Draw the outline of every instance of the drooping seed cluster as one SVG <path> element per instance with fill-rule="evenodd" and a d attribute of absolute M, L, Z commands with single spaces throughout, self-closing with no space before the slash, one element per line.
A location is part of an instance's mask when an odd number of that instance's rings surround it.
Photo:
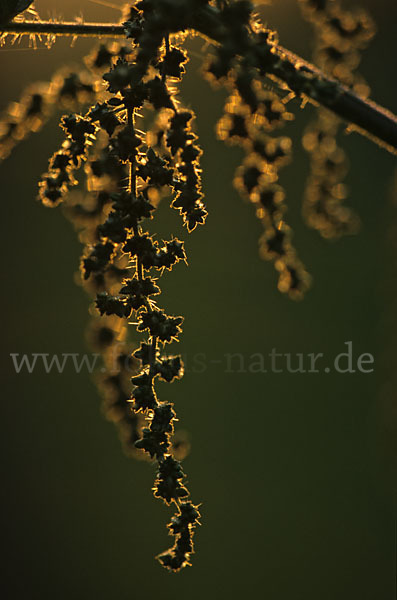
<path fill-rule="evenodd" d="M 241 195 L 251 201 L 256 209 L 256 214 L 263 224 L 264 232 L 260 239 L 260 255 L 267 260 L 272 260 L 279 274 L 278 289 L 293 298 L 301 298 L 309 285 L 309 277 L 292 244 L 292 232 L 285 220 L 286 207 L 284 190 L 279 183 L 279 169 L 290 161 L 291 149 L 291 139 L 285 136 L 276 137 L 271 133 L 294 117 L 287 111 L 286 104 L 276 92 L 264 88 L 257 71 L 252 65 L 249 52 L 242 57 L 238 53 L 247 30 L 252 27 L 258 36 L 262 35 L 271 38 L 273 33 L 262 28 L 258 21 L 253 21 L 249 3 L 241 2 L 230 4 L 225 4 L 222 10 L 223 20 L 234 25 L 230 39 L 230 47 L 219 46 L 205 66 L 205 73 L 211 82 L 224 85 L 230 93 L 224 108 L 224 114 L 217 124 L 217 132 L 218 138 L 230 144 L 237 144 L 244 149 L 246 156 L 241 166 L 237 171 L 234 183 Z"/>
<path fill-rule="evenodd" d="M 103 324 L 95 324 L 96 346 L 104 356 L 108 372 L 101 379 L 107 414 L 118 426 L 125 445 L 147 453 L 158 465 L 153 493 L 167 504 L 176 503 L 177 511 L 169 526 L 170 533 L 175 536 L 174 546 L 157 558 L 163 565 L 174 572 L 188 564 L 193 548 L 193 533 L 200 513 L 188 498 L 189 493 L 184 483 L 185 475 L 179 460 L 172 454 L 175 413 L 173 404 L 159 400 L 155 388 L 156 380 L 171 382 L 183 376 L 183 364 L 180 356 L 163 353 L 167 344 L 178 340 L 184 318 L 167 314 L 156 304 L 160 290 L 158 276 L 186 259 L 183 242 L 174 237 L 161 243 L 143 229 L 143 221 L 152 219 L 161 195 L 172 192 L 172 206 L 180 213 L 188 231 L 204 223 L 207 213 L 202 201 L 200 159 L 202 152 L 192 129 L 193 113 L 180 107 L 169 85 L 181 80 L 187 58 L 186 52 L 171 43 L 158 24 L 152 2 L 137 2 L 131 10 L 126 24 L 127 36 L 131 42 L 130 52 L 111 60 L 111 67 L 103 76 L 108 93 L 83 115 L 69 115 L 62 118 L 61 125 L 68 137 L 62 147 L 51 159 L 49 169 L 40 185 L 40 195 L 45 204 L 55 206 L 68 197 L 69 188 L 76 183 L 83 164 L 90 192 L 84 199 L 71 195 L 66 205 L 66 212 L 76 225 L 82 224 L 82 240 L 85 244 L 81 266 L 81 272 L 85 287 L 96 296 L 95 305 Z M 124 344 L 126 319 L 135 321 L 137 331 L 146 336 L 136 351 L 130 354 Z M 150 108 L 157 112 L 152 132 L 142 131 L 137 125 L 144 110 L 146 124 Z M 110 59 L 102 46 L 93 62 L 99 66 Z M 128 389 L 128 377 L 133 391 Z"/>
<path fill-rule="evenodd" d="M 85 66 L 78 70 L 67 67 L 62 67 L 56 71 L 50 81 L 36 83 L 25 89 L 19 101 L 11 103 L 3 112 L 0 118 L 0 160 L 7 158 L 15 146 L 31 134 L 40 130 L 57 111 L 62 110 L 75 111 L 90 105 L 101 98 L 104 88 L 100 80 L 100 76 L 116 57 L 124 57 L 130 50 L 129 44 L 112 43 L 102 44 L 91 52 L 84 60 Z"/>
<path fill-rule="evenodd" d="M 0 159 L 5 159 L 11 152 L 16 144 L 33 132 L 37 132 L 48 120 L 58 107 L 65 109 L 76 109 L 82 105 L 90 103 L 95 100 L 96 94 L 95 79 L 86 71 L 76 72 L 62 67 L 54 76 L 50 82 L 31 85 L 24 92 L 20 100 L 9 105 L 0 118 Z"/>
<path fill-rule="evenodd" d="M 307 184 L 303 206 L 303 214 L 308 224 L 319 232 L 324 238 L 333 238 L 356 232 L 359 224 L 358 218 L 352 210 L 342 204 L 347 196 L 347 188 L 343 181 L 348 169 L 347 158 L 343 149 L 338 145 L 336 137 L 341 124 L 339 119 L 329 111 L 319 107 L 316 119 L 307 129 L 303 137 L 303 146 L 310 153 L 311 171 Z M 355 72 L 360 62 L 360 50 L 364 49 L 374 34 L 374 25 L 367 13 L 361 10 L 351 11 L 344 10 L 337 0 L 299 0 L 304 16 L 314 25 L 315 35 L 315 48 L 313 58 L 316 65 L 352 89 L 361 96 L 368 97 L 369 89 L 362 77 Z"/>

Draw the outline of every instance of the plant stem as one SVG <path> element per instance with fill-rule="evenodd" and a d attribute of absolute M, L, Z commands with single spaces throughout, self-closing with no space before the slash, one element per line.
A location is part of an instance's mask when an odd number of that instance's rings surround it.
<path fill-rule="evenodd" d="M 129 161 L 129 174 L 128 191 L 133 195 L 135 200 L 137 194 L 136 175 L 136 148 L 133 157 Z M 135 134 L 135 113 L 134 109 L 127 108 L 127 122 L 131 133 Z"/>
<path fill-rule="evenodd" d="M 330 110 L 343 120 L 351 124 L 357 130 L 393 153 L 397 153 L 397 117 L 391 112 L 372 101 L 361 97 L 351 90 L 298 56 L 280 46 L 263 43 L 263 47 L 258 49 L 256 56 L 256 66 L 261 72 L 276 78 L 285 84 L 299 96 L 304 96 L 315 104 L 321 105 Z M 120 38 L 126 35 L 123 25 L 94 23 L 79 23 L 67 22 L 59 23 L 40 21 L 42 22 L 14 22 L 1 26 L 0 34 L 29 35 L 100 37 Z M 207 7 L 191 17 L 193 22 L 180 24 L 181 31 L 187 26 L 212 41 L 222 43 L 228 33 L 220 21 L 219 12 L 213 7 Z M 265 59 L 270 51 L 278 60 L 271 64 Z"/>
<path fill-rule="evenodd" d="M 38 21 L 23 21 L 21 22 L 13 22 L 0 25 L 0 32 L 5 33 L 19 35 L 40 35 L 82 37 L 108 37 L 112 38 L 125 37 L 125 31 L 123 26 L 118 24 L 90 23 L 64 22 Z"/>

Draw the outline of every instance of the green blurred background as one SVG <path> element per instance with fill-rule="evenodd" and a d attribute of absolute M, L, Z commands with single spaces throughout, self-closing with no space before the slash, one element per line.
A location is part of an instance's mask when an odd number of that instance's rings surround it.
<path fill-rule="evenodd" d="M 88 599 L 177 598 L 202 599 L 261 597 L 273 600 L 393 600 L 395 596 L 395 513 L 393 503 L 393 411 L 395 376 L 396 249 L 393 245 L 396 215 L 390 201 L 395 158 L 356 134 L 342 137 L 351 161 L 349 202 L 359 213 L 363 223 L 359 235 L 329 244 L 302 223 L 300 208 L 308 164 L 300 142 L 301 132 L 314 110 L 299 111 L 288 132 L 294 139 L 294 162 L 281 172 L 289 202 L 288 220 L 294 229 L 296 247 L 313 277 L 313 285 L 304 302 L 294 303 L 277 292 L 275 270 L 258 258 L 257 242 L 261 229 L 251 206 L 240 199 L 231 182 L 243 152 L 215 140 L 214 126 L 222 108 L 223 92 L 215 92 L 198 76 L 202 43 L 196 41 L 188 75 L 183 85 L 184 101 L 198 112 L 197 127 L 204 150 L 204 186 L 209 214 L 207 225 L 188 236 L 182 232 L 177 214 L 161 206 L 158 225 L 160 235 L 184 234 L 190 267 L 181 266 L 164 277 L 163 305 L 172 313 L 185 315 L 184 332 L 178 350 L 188 356 L 188 372 L 182 381 L 162 390 L 163 397 L 175 402 L 181 428 L 189 430 L 193 446 L 185 464 L 194 503 L 202 502 L 202 526 L 197 533 L 194 565 L 175 576 L 162 570 L 152 557 L 170 545 L 165 526 L 172 512 L 151 496 L 154 466 L 124 457 L 115 430 L 100 413 L 98 394 L 88 373 L 75 374 L 70 367 L 62 374 L 46 374 L 41 366 L 31 374 L 14 372 L 9 353 L 41 353 L 86 352 L 84 333 L 89 298 L 72 282 L 81 251 L 75 233 L 60 211 L 44 209 L 35 199 L 37 180 L 62 138 L 56 119 L 18 147 L 0 167 L 3 280 L 2 307 L 2 412 L 1 419 L 4 568 L 1 580 L 5 599 Z M 373 374 L 272 374 L 228 373 L 217 361 L 227 353 L 269 353 L 274 346 L 281 353 L 320 352 L 331 358 L 342 351 L 347 340 L 353 341 L 354 356 L 368 351 L 376 357 Z M 93 42 L 59 40 L 51 50 L 6 45 L 0 52 L 2 82 L 0 108 L 15 100 L 30 81 L 47 80 L 60 64 L 80 61 Z M 361 71 L 371 85 L 373 98 L 396 112 L 395 43 L 396 4 L 388 0 L 360 0 L 377 21 L 378 35 L 364 56 Z M 260 7 L 266 22 L 279 30 L 281 43 L 309 59 L 311 28 L 301 20 L 295 0 L 274 0 L 273 6 Z M 80 10 L 87 20 L 113 21 L 118 11 L 86 0 L 36 0 L 41 17 L 59 15 L 72 19 Z M 207 353 L 207 369 L 201 374 L 189 368 L 194 353 Z"/>

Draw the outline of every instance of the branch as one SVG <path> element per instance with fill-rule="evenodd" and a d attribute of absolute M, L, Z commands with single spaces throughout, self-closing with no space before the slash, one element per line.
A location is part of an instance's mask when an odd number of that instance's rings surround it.
<path fill-rule="evenodd" d="M 280 46 L 262 40 L 260 45 L 253 43 L 255 65 L 263 75 L 270 75 L 276 78 L 298 95 L 306 97 L 315 104 L 319 104 L 330 110 L 343 120 L 353 125 L 354 128 L 378 143 L 392 153 L 397 153 L 397 117 L 391 112 L 371 101 L 361 97 L 336 80 L 328 76 L 313 65 Z M 103 37 L 117 38 L 126 37 L 124 25 L 94 23 L 52 22 L 34 22 L 24 21 L 0 25 L 0 34 L 29 35 L 46 35 L 50 37 L 62 36 Z M 204 36 L 213 42 L 222 43 L 227 39 L 228 32 L 220 20 L 219 13 L 214 7 L 206 6 L 193 14 L 189 22 L 181 23 L 178 30 L 191 29 Z"/>

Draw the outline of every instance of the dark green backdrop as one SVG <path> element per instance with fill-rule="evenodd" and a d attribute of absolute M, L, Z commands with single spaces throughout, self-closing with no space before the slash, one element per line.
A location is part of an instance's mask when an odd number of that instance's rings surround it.
<path fill-rule="evenodd" d="M 259 260 L 256 246 L 261 227 L 249 205 L 241 201 L 231 182 L 242 153 L 214 140 L 214 125 L 222 109 L 222 93 L 213 93 L 197 74 L 199 61 L 193 57 L 184 89 L 186 102 L 198 112 L 197 124 L 205 154 L 203 162 L 208 224 L 186 239 L 190 267 L 181 266 L 164 278 L 164 304 L 169 311 L 186 316 L 180 351 L 191 358 L 196 353 L 207 352 L 209 366 L 203 374 L 189 370 L 184 379 L 162 392 L 176 405 L 181 427 L 189 430 L 194 448 L 185 463 L 194 502 L 202 502 L 202 526 L 197 533 L 194 566 L 175 576 L 162 570 L 152 557 L 170 545 L 165 526 L 171 512 L 150 494 L 154 473 L 151 464 L 129 460 L 123 455 L 114 428 L 101 417 L 96 389 L 87 373 L 45 374 L 41 367 L 30 374 L 15 374 L 9 353 L 86 352 L 83 332 L 87 318 L 87 297 L 73 282 L 81 247 L 60 210 L 47 210 L 35 201 L 36 182 L 62 137 L 55 121 L 20 146 L 0 168 L 2 212 L 2 398 L 1 421 L 4 570 L 1 580 L 5 598 L 29 600 L 171 598 L 205 599 L 260 597 L 276 600 L 394 600 L 395 594 L 395 541 L 392 481 L 393 392 L 396 350 L 394 345 L 397 286 L 393 283 L 397 251 L 392 244 L 396 215 L 390 205 L 394 158 L 356 134 L 344 138 L 351 160 L 349 203 L 359 212 L 363 223 L 360 235 L 329 244 L 301 223 L 300 208 L 307 166 L 299 135 L 313 109 L 302 111 L 290 129 L 295 141 L 293 163 L 281 174 L 289 199 L 289 220 L 295 231 L 295 243 L 315 282 L 303 303 L 293 303 L 276 291 L 276 276 L 272 266 Z M 376 357 L 373 374 L 269 374 L 229 373 L 218 362 L 226 353 L 238 352 L 247 357 L 256 352 L 322 352 L 332 358 L 352 339 L 355 356 L 368 351 Z M 59 63 L 77 61 L 89 50 L 90 42 L 61 40 L 49 51 L 7 47 L 0 49 L 1 109 L 18 96 L 25 85 L 37 79 L 48 79 Z M 395 28 L 397 6 L 389 0 L 361 0 L 377 21 L 379 34 L 364 57 L 362 71 L 371 84 L 373 98 L 396 111 Z M 310 32 L 292 0 L 274 0 L 274 7 L 261 7 L 267 21 L 279 29 L 282 44 L 310 57 Z M 87 19 L 112 20 L 117 12 L 89 2 L 36 0 L 41 15 L 59 13 L 72 18 L 81 9 Z M 181 233 L 178 216 L 162 206 L 160 234 Z"/>

